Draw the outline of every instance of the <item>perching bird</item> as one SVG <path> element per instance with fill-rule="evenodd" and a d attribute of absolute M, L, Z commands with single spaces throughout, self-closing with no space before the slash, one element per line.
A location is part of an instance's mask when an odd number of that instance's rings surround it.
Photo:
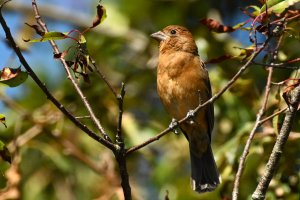
<path fill-rule="evenodd" d="M 175 25 L 171 25 L 151 35 L 152 37 L 160 42 L 159 51 L 159 56 L 157 72 L 157 91 L 167 111 L 175 120 L 179 120 L 183 118 L 200 104 L 206 102 L 211 96 L 211 87 L 208 73 L 203 62 L 199 57 L 197 47 L 191 33 L 184 27 Z M 192 189 L 200 193 L 214 190 L 220 182 L 219 175 L 213 155 L 211 147 L 211 135 L 214 123 L 214 114 L 213 105 L 210 104 L 197 112 L 191 121 L 187 121 L 179 126 L 189 142 L 191 165 L 191 179 Z"/>

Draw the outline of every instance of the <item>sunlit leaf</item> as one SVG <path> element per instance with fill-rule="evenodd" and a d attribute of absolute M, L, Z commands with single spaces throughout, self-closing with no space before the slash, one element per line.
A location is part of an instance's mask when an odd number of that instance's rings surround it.
<path fill-rule="evenodd" d="M 6 146 L 5 143 L 0 140 L 0 155 L 3 160 L 8 162 L 11 163 L 11 155 Z"/>
<path fill-rule="evenodd" d="M 267 8 L 268 10 L 269 11 L 275 13 L 282 13 L 286 9 L 291 6 L 298 2 L 300 2 L 300 0 L 268 0 L 267 3 L 268 4 L 263 5 L 260 12 L 261 13 L 266 11 Z"/>
<path fill-rule="evenodd" d="M 251 17 L 252 18 L 253 18 L 257 17 L 260 13 L 260 8 L 258 6 L 250 5 L 252 6 L 248 6 L 245 8 L 240 8 L 241 11 L 245 14 Z M 252 12 L 247 10 L 249 9 L 253 9 L 253 10 Z"/>
<path fill-rule="evenodd" d="M 0 122 L 7 128 L 6 122 L 6 118 L 5 115 L 1 114 L 0 115 Z"/>
<path fill-rule="evenodd" d="M 23 40 L 26 42 L 35 42 L 33 43 L 40 42 L 45 42 L 51 40 L 61 40 L 66 38 L 67 36 L 67 34 L 61 32 L 57 32 L 53 31 L 55 32 L 48 32 L 44 34 L 41 38 L 31 39 Z"/>
<path fill-rule="evenodd" d="M 4 84 L 10 87 L 15 87 L 23 83 L 27 78 L 29 73 L 21 71 L 21 68 L 14 69 L 14 68 L 5 67 L 1 72 L 0 77 L 0 83 Z"/>

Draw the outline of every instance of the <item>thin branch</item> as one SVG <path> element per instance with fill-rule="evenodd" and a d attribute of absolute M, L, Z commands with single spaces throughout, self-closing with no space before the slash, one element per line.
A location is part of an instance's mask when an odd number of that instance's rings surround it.
<path fill-rule="evenodd" d="M 70 70 L 67 63 L 63 57 L 59 58 L 61 62 L 64 67 L 67 74 L 67 77 L 71 82 L 78 95 L 79 95 L 81 99 L 89 113 L 93 122 L 104 138 L 104 139 L 108 141 L 109 141 L 112 145 L 111 140 L 107 134 L 106 133 L 100 122 L 100 121 L 95 115 L 87 99 L 84 95 L 77 83 L 71 74 Z M 39 13 L 37 5 L 35 0 L 32 0 L 32 4 L 33 10 L 35 14 L 35 18 L 37 21 L 37 22 L 45 32 L 49 32 L 49 31 L 46 25 L 41 18 Z M 53 49 L 55 54 L 57 54 L 60 52 L 58 48 L 58 47 L 54 41 L 50 40 L 50 43 Z"/>
<path fill-rule="evenodd" d="M 286 115 L 282 126 L 278 137 L 274 146 L 271 154 L 267 164 L 266 163 L 266 168 L 263 175 L 260 179 L 259 183 L 255 191 L 252 196 L 252 199 L 256 200 L 260 200 L 265 199 L 266 192 L 270 183 L 271 180 L 278 166 L 280 158 L 283 153 L 283 149 L 289 136 L 290 132 L 292 128 L 292 125 L 296 115 L 297 110 L 300 100 L 300 86 L 297 86 L 292 93 L 292 99 L 290 105 L 290 110 L 289 108 Z"/>
<path fill-rule="evenodd" d="M 278 53 L 279 46 L 280 46 L 282 41 L 283 35 L 281 35 L 281 36 L 278 40 L 270 62 L 270 66 L 271 67 L 267 68 L 268 72 L 267 82 L 265 88 L 265 92 L 261 107 L 257 115 L 255 124 L 250 133 L 245 146 L 241 158 L 240 156 L 240 161 L 236 175 L 232 194 L 232 198 L 233 200 L 237 200 L 238 198 L 240 182 L 244 169 L 247 156 L 249 154 L 249 150 L 255 134 L 257 129 L 261 124 L 260 123 L 262 117 L 266 109 L 270 94 L 270 90 L 272 85 L 273 65 L 272 63 L 274 63 L 277 57 Z"/>
<path fill-rule="evenodd" d="M 29 75 L 38 86 L 44 93 L 51 102 L 63 113 L 78 127 L 88 135 L 95 140 L 99 142 L 107 147 L 111 149 L 115 149 L 115 146 L 92 131 L 74 117 L 57 99 L 49 92 L 48 88 L 44 85 L 31 68 L 25 59 L 19 48 L 16 44 L 11 33 L 9 28 L 6 23 L 5 19 L 3 17 L 2 12 L 2 8 L 4 4 L 8 1 L 5 2 L 5 3 L 1 4 L 0 9 L 0 22 L 3 29 L 6 35 L 6 38 L 9 42 L 12 48 L 18 57 L 21 63 L 27 71 Z"/>
<path fill-rule="evenodd" d="M 300 67 L 300 66 L 289 66 L 290 63 L 273 63 L 271 66 L 270 64 L 258 63 L 253 61 L 252 63 L 256 65 L 258 65 L 267 67 L 271 67 L 281 69 L 299 69 Z"/>
<path fill-rule="evenodd" d="M 259 126 L 267 121 L 280 114 L 284 112 L 289 108 L 287 107 L 285 108 L 280 110 L 267 117 L 265 117 L 265 118 L 260 120 L 259 122 Z"/>
<path fill-rule="evenodd" d="M 251 63 L 266 46 L 269 42 L 271 38 L 267 38 L 267 40 L 263 43 L 261 47 L 256 49 L 253 53 L 249 58 L 249 59 L 240 69 L 234 76 L 220 91 L 207 101 L 204 103 L 199 105 L 194 111 L 195 113 L 197 112 L 204 107 L 212 103 L 222 96 L 222 94 L 230 88 L 233 84 L 242 74 L 250 65 Z M 138 145 L 130 148 L 127 150 L 127 154 L 129 154 L 137 150 L 142 148 L 147 145 L 155 141 L 160 139 L 163 136 L 173 130 L 169 127 L 157 135 Z M 177 127 L 184 122 L 190 119 L 193 116 L 187 116 L 177 122 L 175 129 Z"/>
<path fill-rule="evenodd" d="M 119 169 L 119 173 L 121 177 L 121 186 L 123 190 L 124 195 L 124 199 L 126 200 L 130 200 L 132 199 L 130 183 L 129 182 L 129 177 L 127 167 L 126 152 L 124 148 L 121 148 L 121 149 L 114 152 L 115 154 L 116 159 L 118 164 Z"/>
<path fill-rule="evenodd" d="M 112 93 L 114 94 L 115 98 L 119 99 L 118 98 L 118 97 L 117 93 L 113 87 L 107 79 L 105 75 L 101 72 L 94 59 L 90 57 L 91 63 L 93 64 L 94 68 L 96 71 L 98 75 L 106 84 Z"/>
<path fill-rule="evenodd" d="M 119 113 L 117 129 L 116 142 L 121 148 L 124 148 L 124 140 L 122 134 L 122 125 L 123 109 L 123 102 L 125 94 L 125 85 L 123 82 L 122 84 L 120 93 L 117 98 L 118 99 Z"/>
<path fill-rule="evenodd" d="M 269 97 L 271 84 L 271 80 L 273 72 L 273 68 L 268 68 L 269 73 L 268 74 L 267 83 L 265 89 L 265 93 L 262 105 L 257 115 L 255 124 L 250 133 L 245 146 L 242 156 L 240 157 L 240 161 L 237 173 L 235 178 L 233 191 L 232 194 L 232 198 L 233 200 L 237 200 L 238 198 L 239 191 L 240 181 L 242 174 L 243 173 L 247 155 L 248 155 L 251 144 L 257 129 L 260 125 L 260 121 L 265 111 L 266 107 Z"/>

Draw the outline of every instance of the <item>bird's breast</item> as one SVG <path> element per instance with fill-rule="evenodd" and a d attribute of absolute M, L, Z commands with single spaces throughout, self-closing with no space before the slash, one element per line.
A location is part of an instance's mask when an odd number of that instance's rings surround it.
<path fill-rule="evenodd" d="M 202 97 L 205 101 L 207 98 L 205 94 L 207 89 L 205 82 L 206 74 L 200 66 L 200 61 L 198 57 L 194 56 L 184 56 L 184 59 L 179 59 L 180 57 L 174 57 L 167 62 L 162 62 L 161 58 L 158 68 L 157 87 L 158 93 L 161 99 L 169 114 L 173 117 L 177 119 L 181 119 L 186 115 L 188 111 L 196 108 L 199 104 Z"/>

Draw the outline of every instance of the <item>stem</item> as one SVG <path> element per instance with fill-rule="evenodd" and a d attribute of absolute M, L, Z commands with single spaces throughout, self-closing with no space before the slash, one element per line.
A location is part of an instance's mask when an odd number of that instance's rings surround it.
<path fill-rule="evenodd" d="M 248 157 L 250 147 L 257 129 L 261 124 L 261 120 L 264 113 L 266 109 L 270 94 L 270 91 L 272 83 L 273 67 L 272 67 L 277 57 L 279 47 L 281 44 L 283 36 L 281 34 L 281 36 L 277 42 L 273 55 L 270 61 L 270 66 L 267 68 L 268 72 L 267 82 L 265 88 L 265 92 L 261 107 L 257 115 L 255 124 L 250 133 L 241 157 L 240 156 L 240 161 L 234 183 L 234 186 L 232 194 L 232 198 L 233 200 L 237 200 L 238 198 L 240 182 L 244 169 L 246 161 L 247 155 Z"/>
<path fill-rule="evenodd" d="M 127 169 L 126 152 L 124 148 L 119 149 L 121 150 L 115 152 L 115 156 L 118 164 L 119 169 L 119 173 L 121 177 L 121 186 L 123 190 L 124 198 L 126 200 L 131 200 L 132 198 L 131 193 L 131 189 L 129 181 L 129 177 Z"/>
<path fill-rule="evenodd" d="M 120 94 L 117 97 L 119 109 L 119 113 L 117 129 L 116 142 L 121 148 L 124 148 L 124 141 L 122 133 L 122 126 L 123 110 L 123 101 L 125 94 L 125 85 L 123 82 L 121 88 Z"/>
<path fill-rule="evenodd" d="M 255 191 L 252 196 L 252 199 L 256 200 L 260 200 L 265 199 L 266 192 L 270 183 L 271 180 L 279 164 L 279 162 L 280 158 L 283 153 L 283 149 L 286 143 L 292 128 L 292 124 L 295 118 L 299 102 L 300 102 L 300 86 L 297 86 L 294 90 L 292 97 L 292 100 L 290 104 L 290 109 L 288 110 L 286 115 L 282 126 L 278 137 L 274 146 L 270 157 L 266 166 L 266 168 L 263 175 L 260 179 L 259 183 Z"/>

